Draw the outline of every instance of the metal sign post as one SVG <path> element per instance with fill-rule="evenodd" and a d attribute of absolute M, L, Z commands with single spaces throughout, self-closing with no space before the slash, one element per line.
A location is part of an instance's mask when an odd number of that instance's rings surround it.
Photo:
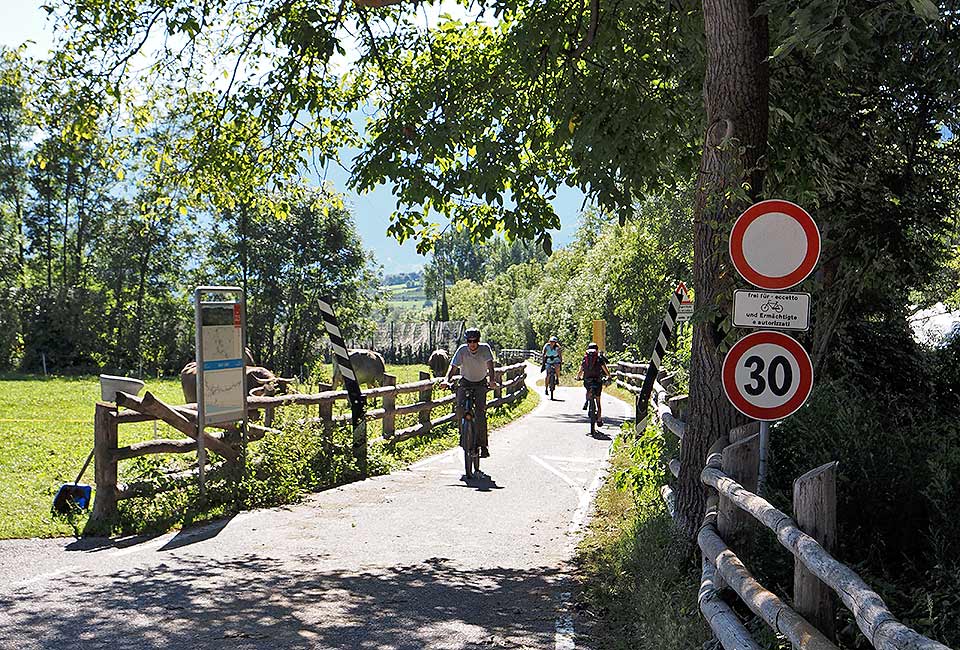
<path fill-rule="evenodd" d="M 195 299 L 198 439 L 198 458 L 200 493 L 204 494 L 205 486 L 206 452 L 203 438 L 206 425 L 241 421 L 245 447 L 247 414 L 244 349 L 246 344 L 245 317 L 245 296 L 242 288 L 227 286 L 203 286 L 195 289 Z"/>
<path fill-rule="evenodd" d="M 732 322 L 738 327 L 763 328 L 767 330 L 805 330 L 809 327 L 810 295 L 805 293 L 783 293 L 801 282 L 815 269 L 821 250 L 820 233 L 811 215 L 798 205 L 785 200 L 771 199 L 756 203 L 743 212 L 734 223 L 729 240 L 730 259 L 740 276 L 763 291 L 747 290 L 735 291 Z M 762 489 L 766 477 L 769 431 L 769 421 L 784 418 L 800 407 L 809 395 L 813 380 L 812 366 L 805 350 L 790 337 L 776 332 L 760 331 L 741 339 L 732 347 L 723 363 L 723 383 L 728 399 L 741 412 L 760 421 L 758 492 Z"/>

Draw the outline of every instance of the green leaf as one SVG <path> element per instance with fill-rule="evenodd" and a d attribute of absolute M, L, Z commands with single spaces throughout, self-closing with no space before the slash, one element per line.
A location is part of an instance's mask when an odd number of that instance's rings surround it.
<path fill-rule="evenodd" d="M 911 6 L 918 15 L 931 22 L 936 21 L 939 17 L 939 13 L 935 4 L 930 0 L 910 0 Z"/>

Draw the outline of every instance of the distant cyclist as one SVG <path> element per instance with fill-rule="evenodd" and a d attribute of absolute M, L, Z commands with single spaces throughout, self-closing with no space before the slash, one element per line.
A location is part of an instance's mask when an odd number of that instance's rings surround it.
<path fill-rule="evenodd" d="M 591 390 L 595 390 L 597 397 L 597 424 L 602 426 L 601 405 L 600 396 L 602 392 L 603 380 L 610 374 L 607 367 L 608 359 L 600 352 L 597 343 L 591 342 L 589 345 L 581 363 L 580 369 L 576 376 L 577 380 L 583 380 L 586 393 L 586 400 L 583 406 L 583 410 L 587 410 Z"/>
<path fill-rule="evenodd" d="M 562 349 L 557 336 L 551 336 L 548 342 L 544 347 L 542 351 L 542 370 L 547 373 L 545 380 L 545 394 L 549 392 L 549 374 L 551 370 L 555 371 L 558 382 L 562 365 Z"/>
<path fill-rule="evenodd" d="M 494 356 L 489 344 L 480 343 L 480 329 L 470 328 L 465 331 L 466 343 L 460 346 L 455 352 L 443 382 L 445 386 L 450 386 L 450 380 L 456 374 L 461 374 L 462 378 L 457 387 L 456 397 L 457 413 L 457 422 L 463 418 L 463 407 L 467 392 L 471 391 L 474 404 L 474 419 L 482 458 L 489 458 L 486 413 L 486 391 L 495 387 Z"/>

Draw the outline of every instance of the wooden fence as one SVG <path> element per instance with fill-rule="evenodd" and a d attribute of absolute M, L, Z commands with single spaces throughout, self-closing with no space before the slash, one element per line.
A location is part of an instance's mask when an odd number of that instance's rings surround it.
<path fill-rule="evenodd" d="M 759 459 L 759 422 L 736 428 L 712 446 L 701 475 L 702 483 L 714 488 L 697 540 L 702 553 L 702 571 L 698 602 L 702 614 L 725 650 L 761 650 L 759 646 L 720 593 L 725 587 L 733 590 L 752 612 L 789 640 L 795 649 L 835 650 L 834 610 L 836 598 L 849 610 L 866 638 L 878 650 L 950 650 L 945 646 L 899 623 L 880 598 L 856 573 L 831 555 L 836 543 L 836 461 L 816 468 L 795 480 L 793 490 L 793 519 L 756 494 Z M 741 558 L 760 528 L 755 521 L 768 528 L 794 557 L 793 608 L 761 584 L 750 573 Z M 650 409 L 664 429 L 682 440 L 686 425 L 686 395 L 670 396 L 672 377 L 661 370 L 650 399 Z M 647 365 L 619 361 L 615 373 L 619 386 L 639 395 Z M 672 517 L 674 509 L 674 495 L 671 486 L 662 486 L 661 493 Z M 673 477 L 679 476 L 680 464 L 676 454 L 670 452 L 665 460 Z"/>
<path fill-rule="evenodd" d="M 537 363 L 542 362 L 542 352 L 537 350 L 515 349 L 501 349 L 497 354 L 501 362 L 508 363 L 514 363 L 529 359 Z"/>
<path fill-rule="evenodd" d="M 127 484 L 118 484 L 118 461 L 151 454 L 192 452 L 197 450 L 198 430 L 196 404 L 170 406 L 148 392 L 141 398 L 117 392 L 116 403 L 97 402 L 94 427 L 96 497 L 88 526 L 94 529 L 116 517 L 119 500 L 177 488 L 196 477 L 197 469 L 167 475 L 161 487 L 150 481 Z M 396 386 L 396 377 L 388 375 L 384 386 L 362 391 L 368 400 L 381 399 L 381 407 L 366 411 L 366 420 L 382 420 L 382 438 L 391 443 L 427 434 L 435 427 L 454 420 L 454 395 L 433 396 L 442 378 L 431 378 L 430 373 L 421 371 L 419 381 Z M 318 407 L 318 417 L 303 421 L 321 423 L 324 436 L 331 436 L 335 424 L 351 422 L 350 414 L 335 414 L 336 403 L 348 401 L 348 392 L 328 390 L 312 394 L 298 393 L 274 396 L 248 396 L 248 403 L 251 419 L 258 419 L 260 410 L 264 411 L 263 425 L 249 422 L 247 428 L 247 441 L 254 441 L 275 430 L 270 427 L 275 409 L 294 405 Z M 216 430 L 212 427 L 204 432 L 204 446 L 226 460 L 209 468 L 207 476 L 213 478 L 232 469 L 241 456 L 242 430 L 235 425 L 225 425 Z M 526 362 L 495 368 L 496 385 L 487 409 L 521 400 L 526 394 Z M 189 439 L 159 439 L 136 443 L 123 447 L 118 447 L 118 431 L 120 424 L 161 420 L 185 435 Z M 418 413 L 418 424 L 397 430 L 397 415 Z M 417 394 L 416 403 L 397 405 L 397 395 Z M 430 415 L 438 408 L 446 412 L 433 420 Z M 365 454 L 367 440 L 363 440 L 361 453 Z"/>

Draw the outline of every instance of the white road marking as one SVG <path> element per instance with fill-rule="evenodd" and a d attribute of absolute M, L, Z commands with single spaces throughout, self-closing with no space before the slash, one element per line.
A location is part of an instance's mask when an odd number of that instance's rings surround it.
<path fill-rule="evenodd" d="M 573 620 L 569 612 L 571 592 L 564 592 L 559 595 L 560 600 L 558 617 L 555 622 L 555 650 L 575 650 L 575 632 Z"/>
<path fill-rule="evenodd" d="M 602 460 L 602 458 L 596 457 L 573 457 L 551 456 L 543 456 L 543 459 L 563 462 L 586 463 L 595 463 Z"/>
<path fill-rule="evenodd" d="M 117 550 L 110 554 L 110 557 L 120 557 L 143 551 L 152 550 L 161 547 L 171 540 L 175 535 L 166 535 L 151 541 L 133 545 L 128 547 Z"/>
<path fill-rule="evenodd" d="M 579 484 L 575 482 L 557 469 L 552 466 L 545 461 L 534 455 L 530 455 L 530 458 L 543 467 L 560 478 L 569 485 L 578 491 L 582 489 Z"/>
<path fill-rule="evenodd" d="M 568 528 L 570 548 L 572 554 L 576 539 L 576 535 L 582 528 L 587 518 L 589 506 L 594 496 L 599 489 L 608 466 L 610 447 L 608 447 L 607 456 L 599 459 L 600 465 L 588 489 L 580 491 L 579 503 Z M 560 593 L 560 600 L 557 617 L 555 621 L 555 650 L 575 650 L 575 629 L 573 619 L 570 613 L 570 606 L 571 592 Z M 569 483 L 568 479 L 538 458 L 531 456 L 536 461 L 565 480 Z M 629 405 L 619 400 L 614 400 L 622 406 L 625 419 L 629 417 Z M 546 457 L 552 460 L 565 460 L 557 457 Z"/>
<path fill-rule="evenodd" d="M 599 489 L 606 473 L 609 463 L 609 454 L 612 449 L 612 445 L 607 448 L 607 456 L 601 459 L 599 467 L 590 486 L 586 489 L 581 497 L 580 504 L 574 515 L 573 520 L 568 528 L 568 532 L 574 533 L 580 530 L 583 526 L 586 520 L 588 513 L 588 509 L 593 497 Z M 615 401 L 621 406 L 625 418 L 629 417 L 629 405 L 619 400 Z"/>
<path fill-rule="evenodd" d="M 455 453 L 460 451 L 460 447 L 456 447 L 436 456 L 433 456 L 408 466 L 410 470 L 417 470 L 440 460 L 452 457 Z"/>

